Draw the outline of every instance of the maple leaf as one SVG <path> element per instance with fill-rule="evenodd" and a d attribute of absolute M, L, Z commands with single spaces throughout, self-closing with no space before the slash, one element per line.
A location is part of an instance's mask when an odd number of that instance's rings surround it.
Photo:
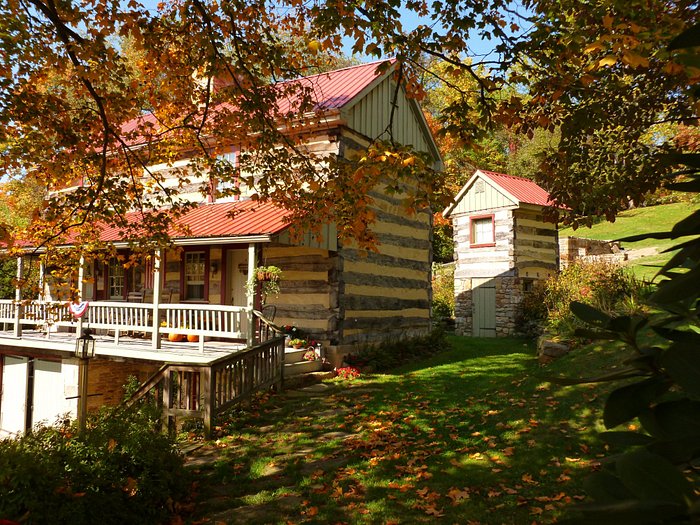
<path fill-rule="evenodd" d="M 462 501 L 470 497 L 469 491 L 466 489 L 461 490 L 457 488 L 453 487 L 448 491 L 447 495 L 452 501 L 452 505 L 458 505 Z"/>
<path fill-rule="evenodd" d="M 425 513 L 429 515 L 437 517 L 441 517 L 444 516 L 444 511 L 440 510 L 433 506 L 429 506 L 425 508 Z"/>
<path fill-rule="evenodd" d="M 521 478 L 523 482 L 534 485 L 540 484 L 538 482 L 533 479 L 531 475 L 526 473 L 527 474 L 523 474 Z"/>

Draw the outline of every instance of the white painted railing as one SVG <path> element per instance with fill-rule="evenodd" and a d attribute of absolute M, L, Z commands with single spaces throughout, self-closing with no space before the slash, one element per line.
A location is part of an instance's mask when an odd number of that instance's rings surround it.
<path fill-rule="evenodd" d="M 134 332 L 153 335 L 154 333 L 163 335 L 176 334 L 199 336 L 201 350 L 205 337 L 240 340 L 246 338 L 252 316 L 252 308 L 236 306 L 200 304 L 163 304 L 158 306 L 158 319 L 153 319 L 154 305 L 149 303 L 139 303 L 99 301 L 89 303 L 88 309 L 83 318 L 83 324 L 85 328 L 114 331 L 115 343 L 119 342 L 120 333 Z M 37 329 L 50 330 L 51 326 L 77 326 L 66 303 L 31 301 L 22 301 L 20 310 L 20 324 L 25 325 L 34 325 Z M 14 300 L 0 300 L 0 323 L 15 323 L 18 310 Z"/>

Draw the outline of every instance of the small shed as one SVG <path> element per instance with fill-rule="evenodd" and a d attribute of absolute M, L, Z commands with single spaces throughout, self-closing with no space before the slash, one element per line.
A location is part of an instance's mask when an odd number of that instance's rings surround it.
<path fill-rule="evenodd" d="M 442 214 L 453 221 L 455 248 L 455 308 L 457 334 L 490 337 L 514 335 L 517 331 L 516 325 L 521 303 L 526 293 L 531 290 L 537 281 L 546 279 L 557 272 L 559 254 L 557 225 L 544 219 L 544 209 L 552 204 L 549 193 L 531 180 L 478 169 L 457 195 L 454 201 Z"/>

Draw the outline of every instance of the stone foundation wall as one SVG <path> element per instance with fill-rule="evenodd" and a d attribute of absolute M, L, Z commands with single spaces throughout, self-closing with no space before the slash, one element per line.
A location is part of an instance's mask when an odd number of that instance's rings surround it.
<path fill-rule="evenodd" d="M 496 279 L 496 333 L 497 337 L 502 337 L 515 335 L 517 318 L 523 298 L 523 288 L 521 279 L 517 277 L 500 277 Z"/>
<path fill-rule="evenodd" d="M 455 334 L 463 336 L 472 336 L 472 283 L 471 278 L 455 279 Z"/>
<path fill-rule="evenodd" d="M 494 278 L 496 286 L 496 337 L 511 336 L 517 334 L 516 322 L 520 311 L 520 306 L 524 297 L 522 278 L 517 277 L 506 276 Z M 463 279 L 455 282 L 455 322 L 455 331 L 458 335 L 471 336 L 473 327 L 472 320 L 473 315 L 472 284 L 471 279 Z"/>

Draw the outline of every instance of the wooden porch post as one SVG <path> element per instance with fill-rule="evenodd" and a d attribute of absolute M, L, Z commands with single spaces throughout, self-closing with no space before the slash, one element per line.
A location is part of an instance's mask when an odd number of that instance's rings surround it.
<path fill-rule="evenodd" d="M 39 291 L 39 295 L 38 299 L 43 302 L 45 299 L 45 295 L 46 267 L 43 260 L 40 260 L 39 267 L 39 274 L 38 281 Z"/>
<path fill-rule="evenodd" d="M 152 342 L 152 349 L 160 349 L 161 347 L 160 320 L 159 309 L 161 290 L 161 277 L 160 273 L 161 257 L 161 250 L 159 249 L 154 252 L 154 258 L 153 297 L 152 322 L 153 323 Z"/>
<path fill-rule="evenodd" d="M 21 320 L 23 312 L 22 313 L 23 308 L 21 303 L 22 299 L 21 281 L 23 276 L 23 259 L 20 255 L 17 259 L 17 267 L 15 293 L 15 313 L 14 336 L 18 338 L 22 336 L 22 329 Z"/>
<path fill-rule="evenodd" d="M 202 369 L 201 376 L 201 387 L 200 394 L 202 395 L 203 403 L 202 410 L 204 433 L 206 439 L 210 438 L 212 434 L 212 429 L 215 416 L 215 373 L 211 366 L 207 366 Z"/>
<path fill-rule="evenodd" d="M 84 287 L 84 277 L 85 261 L 84 256 L 81 255 L 79 264 L 77 288 L 79 301 L 83 301 Z M 83 332 L 83 315 L 77 319 L 76 337 L 80 337 Z M 85 313 L 88 315 L 88 312 Z"/>
<path fill-rule="evenodd" d="M 252 347 L 254 340 L 254 319 L 253 312 L 255 297 L 255 290 L 250 290 L 247 286 L 247 308 L 248 326 L 247 343 L 249 347 Z M 250 243 L 248 249 L 248 280 L 252 279 L 256 264 L 256 243 Z"/>

